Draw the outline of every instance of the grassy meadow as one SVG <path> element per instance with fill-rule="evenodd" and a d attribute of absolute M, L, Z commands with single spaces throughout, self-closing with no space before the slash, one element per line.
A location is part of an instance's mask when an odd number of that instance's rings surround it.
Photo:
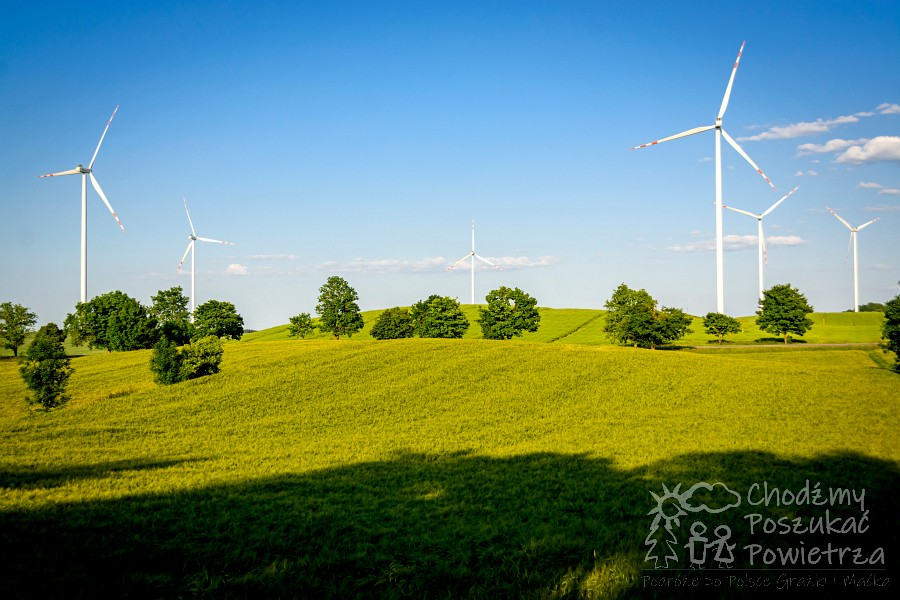
<path fill-rule="evenodd" d="M 836 544 L 884 550 L 888 572 L 896 576 L 900 546 L 900 376 L 887 370 L 879 348 L 799 348 L 789 352 L 762 348 L 667 352 L 565 342 L 602 327 L 597 310 L 552 312 L 531 342 L 495 342 L 477 339 L 373 341 L 360 334 L 348 341 L 279 339 L 277 327 L 227 344 L 220 374 L 165 387 L 152 383 L 148 351 L 74 357 L 69 406 L 50 413 L 29 411 L 14 359 L 0 359 L 0 536 L 0 597 L 287 597 L 576 598 L 697 597 L 697 590 L 650 586 L 645 578 L 683 573 L 658 569 L 645 560 L 655 494 L 701 481 L 720 482 L 741 493 L 762 482 L 797 491 L 807 484 L 863 490 L 870 527 L 865 534 L 782 536 L 749 531 L 745 511 L 724 514 L 743 559 L 748 541 L 774 548 Z M 778 577 L 777 564 L 762 571 L 703 571 L 726 584 L 698 595 L 757 598 L 759 591 L 727 582 L 730 575 Z M 813 518 L 824 513 L 819 506 L 756 506 L 766 517 Z M 822 327 L 870 327 L 826 315 Z M 858 509 L 830 505 L 831 516 L 859 517 Z M 832 334 L 846 342 L 871 335 Z"/>

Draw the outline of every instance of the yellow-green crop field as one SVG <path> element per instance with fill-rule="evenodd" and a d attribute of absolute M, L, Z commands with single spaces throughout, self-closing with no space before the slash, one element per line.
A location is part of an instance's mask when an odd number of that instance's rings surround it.
<path fill-rule="evenodd" d="M 892 576 L 895 592 L 900 552 L 900 375 L 885 369 L 886 357 L 874 347 L 655 351 L 562 342 L 589 327 L 603 327 L 596 314 L 560 316 L 540 343 L 464 340 L 279 340 L 272 330 L 226 344 L 221 373 L 172 386 L 154 385 L 148 366 L 150 351 L 76 356 L 68 406 L 50 413 L 29 411 L 14 359 L 0 359 L 0 537 L 0 598 L 24 597 L 577 598 L 759 597 L 763 578 L 770 581 L 766 594 L 795 598 L 799 590 L 778 583 L 786 572 L 798 578 L 825 568 L 828 588 L 816 597 L 850 596 L 856 589 L 842 588 L 845 576 Z M 730 528 L 734 568 L 710 561 L 703 572 L 688 569 L 688 529 L 694 520 Z M 740 506 L 721 513 L 673 513 L 676 496 L 699 482 L 720 483 L 744 497 Z M 766 533 L 749 515 L 814 522 L 826 512 L 851 532 Z M 853 564 L 852 553 L 800 565 L 765 559 L 793 549 L 829 546 L 858 548 L 869 564 Z M 852 490 L 848 502 L 800 503 L 800 491 Z M 763 484 L 791 492 L 765 504 L 758 501 Z M 702 590 L 672 586 L 701 572 Z M 669 529 L 653 529 L 655 508 L 664 509 Z M 714 502 L 699 492 L 693 507 Z M 754 543 L 761 548 L 749 564 Z"/>

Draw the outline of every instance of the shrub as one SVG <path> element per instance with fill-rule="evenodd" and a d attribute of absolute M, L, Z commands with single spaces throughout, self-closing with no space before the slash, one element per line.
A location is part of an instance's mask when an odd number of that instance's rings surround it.
<path fill-rule="evenodd" d="M 183 380 L 182 372 L 183 364 L 183 357 L 174 341 L 163 336 L 157 343 L 151 356 L 150 368 L 154 375 L 154 380 L 158 383 L 167 385 L 176 383 Z"/>
<path fill-rule="evenodd" d="M 192 379 L 218 373 L 223 354 L 222 342 L 215 336 L 207 336 L 182 347 L 180 351 L 182 359 L 182 379 Z"/>
<path fill-rule="evenodd" d="M 883 339 L 887 340 L 886 349 L 894 352 L 896 356 L 895 370 L 900 372 L 900 295 L 885 303 L 885 320 L 883 324 L 882 331 Z"/>
<path fill-rule="evenodd" d="M 290 318 L 289 335 L 291 337 L 299 336 L 301 339 L 313 333 L 314 327 L 310 314 L 305 312 Z"/>
<path fill-rule="evenodd" d="M 58 335 L 54 334 L 48 324 L 35 337 L 23 357 L 20 373 L 27 387 L 33 392 L 34 396 L 27 399 L 30 404 L 35 404 L 46 410 L 62 406 L 68 399 L 65 389 L 73 369 L 69 365 L 69 360 L 66 356 L 63 344 Z M 54 324 L 52 329 L 59 330 Z"/>
<path fill-rule="evenodd" d="M 379 316 L 370 333 L 373 338 L 380 340 L 408 338 L 413 337 L 413 323 L 408 310 L 395 307 L 384 311 Z"/>

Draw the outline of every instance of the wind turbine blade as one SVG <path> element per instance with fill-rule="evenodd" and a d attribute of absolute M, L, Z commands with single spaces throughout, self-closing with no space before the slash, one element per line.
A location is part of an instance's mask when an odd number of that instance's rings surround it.
<path fill-rule="evenodd" d="M 474 253 L 470 253 L 465 256 L 448 267 L 446 270 L 450 270 L 454 268 L 454 267 L 468 259 L 473 257 Z"/>
<path fill-rule="evenodd" d="M 800 186 L 796 186 L 796 187 L 774 204 L 768 209 L 759 216 L 764 217 L 770 213 L 779 205 L 797 190 Z"/>
<path fill-rule="evenodd" d="M 207 242 L 218 243 L 228 245 L 235 245 L 234 243 L 230 242 L 212 239 L 208 238 L 200 237 L 196 237 L 196 240 Z"/>
<path fill-rule="evenodd" d="M 760 237 L 760 241 L 763 250 L 764 264 L 767 268 L 767 249 L 765 243 L 765 239 L 764 234 L 761 233 Z"/>
<path fill-rule="evenodd" d="M 845 264 L 848 264 L 849 260 L 850 249 L 851 249 L 853 241 L 853 232 L 851 232 L 850 238 L 848 244 L 848 248 L 846 252 L 845 259 Z"/>
<path fill-rule="evenodd" d="M 106 134 L 111 123 L 120 105 L 117 105 L 112 114 L 103 132 L 90 162 L 87 169 L 91 169 L 93 165 Z"/>
<path fill-rule="evenodd" d="M 194 240 L 191 240 L 188 245 L 186 250 L 176 270 L 177 273 L 180 269 L 189 252 L 193 249 Z"/>
<path fill-rule="evenodd" d="M 125 232 L 125 229 L 99 185 L 93 173 L 89 173 L 90 180 L 94 188 L 98 194 L 104 202 L 114 218 L 119 225 L 123 232 Z"/>
<path fill-rule="evenodd" d="M 860 225 L 857 229 L 857 231 L 859 231 L 871 224 L 880 219 L 880 217 L 875 219 L 874 219 L 862 225 Z"/>
<path fill-rule="evenodd" d="M 186 211 L 190 226 L 192 231 L 192 235 L 196 236 L 196 235 L 188 209 L 186 201 L 187 200 L 183 197 L 184 206 Z"/>
<path fill-rule="evenodd" d="M 72 169 L 66 171 L 48 174 L 42 175 L 38 178 L 43 178 L 68 175 L 76 174 L 80 174 L 82 172 L 78 169 Z"/>
<path fill-rule="evenodd" d="M 833 210 L 829 208 L 826 209 L 833 215 L 850 230 L 853 231 L 853 227 Z"/>
<path fill-rule="evenodd" d="M 630 150 L 638 149 L 655 145 L 672 140 L 688 136 L 710 130 L 715 128 L 715 126 L 704 126 L 702 127 L 698 127 L 658 140 L 645 144 L 631 148 Z"/>
<path fill-rule="evenodd" d="M 742 44 L 738 54 L 729 80 L 718 115 L 718 119 L 721 119 L 724 115 L 729 101 L 732 88 L 736 73 L 742 53 L 745 44 L 745 40 Z"/>
<path fill-rule="evenodd" d="M 495 268 L 499 270 L 502 270 L 502 268 L 481 256 L 476 254 L 472 255 L 478 259 Z"/>
<path fill-rule="evenodd" d="M 773 189 L 777 189 L 770 180 L 763 172 L 731 137 L 724 129 L 721 129 L 722 134 L 728 143 L 752 166 L 764 179 Z"/>
<path fill-rule="evenodd" d="M 758 219 L 760 218 L 760 216 L 749 212 L 726 205 L 723 204 L 723 208 L 725 208 L 733 211 L 739 213 Z"/>

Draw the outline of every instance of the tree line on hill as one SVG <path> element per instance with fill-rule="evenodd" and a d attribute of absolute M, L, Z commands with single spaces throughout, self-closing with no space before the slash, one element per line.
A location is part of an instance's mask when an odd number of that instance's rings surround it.
<path fill-rule="evenodd" d="M 114 351 L 153 348 L 150 367 L 158 384 L 169 384 L 218 372 L 223 353 L 220 338 L 240 339 L 244 332 L 243 320 L 232 303 L 211 300 L 197 307 L 192 318 L 187 309 L 188 300 L 179 286 L 153 295 L 150 308 L 117 290 L 77 304 L 75 312 L 66 316 L 63 329 L 50 322 L 39 329 L 20 361 L 20 374 L 33 395 L 28 402 L 47 410 L 63 405 L 68 398 L 64 390 L 73 371 L 63 345 L 68 336 L 74 344 Z M 604 305 L 607 311 L 603 332 L 616 343 L 651 349 L 677 341 L 689 332 L 692 318 L 679 308 L 663 307 L 644 290 L 633 290 L 622 283 Z M 416 337 L 431 338 L 461 338 L 470 325 L 457 300 L 435 294 L 406 308 L 395 307 L 381 312 L 370 334 L 380 340 Z M 486 339 L 507 340 L 539 329 L 540 319 L 536 299 L 519 289 L 502 286 L 486 295 L 487 306 L 478 308 L 481 330 Z M 801 336 L 814 325 L 807 315 L 814 310 L 801 292 L 786 283 L 765 290 L 757 311 L 756 324 L 761 330 L 781 336 L 787 344 L 792 334 Z M 343 279 L 333 275 L 321 288 L 316 310 L 319 315 L 318 328 L 338 339 L 360 331 L 364 325 L 356 291 Z M 34 312 L 19 304 L 4 301 L 0 306 L 0 338 L 3 347 L 12 350 L 15 358 L 38 319 Z M 885 350 L 895 353 L 894 369 L 900 373 L 900 295 L 882 304 L 885 317 L 882 329 Z M 737 319 L 718 313 L 709 313 L 703 318 L 704 331 L 722 342 L 727 335 L 742 331 Z M 290 318 L 289 335 L 304 337 L 316 328 L 308 312 Z"/>

